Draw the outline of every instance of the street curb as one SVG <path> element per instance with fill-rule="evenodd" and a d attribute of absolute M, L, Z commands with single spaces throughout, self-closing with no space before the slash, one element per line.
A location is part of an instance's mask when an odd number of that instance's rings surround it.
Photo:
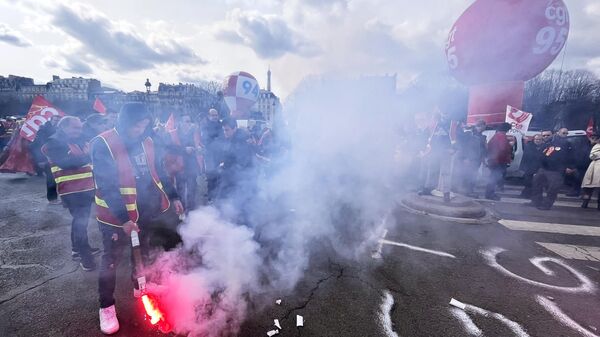
<path fill-rule="evenodd" d="M 477 225 L 492 224 L 498 221 L 496 216 L 486 207 L 481 206 L 485 212 L 484 216 L 480 218 L 467 218 L 453 217 L 435 214 L 420 210 L 415 209 L 405 204 L 403 200 L 397 202 L 400 207 L 413 214 L 423 215 L 442 220 L 450 221 L 464 224 L 473 225 Z"/>

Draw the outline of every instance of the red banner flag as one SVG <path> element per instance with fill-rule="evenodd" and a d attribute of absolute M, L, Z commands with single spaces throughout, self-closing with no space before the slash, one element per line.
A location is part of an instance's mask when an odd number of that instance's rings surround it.
<path fill-rule="evenodd" d="M 102 115 L 106 115 L 106 108 L 102 101 L 98 98 L 96 98 L 93 105 L 93 109 Z"/>
<path fill-rule="evenodd" d="M 175 122 L 173 114 L 171 113 L 165 125 L 165 128 L 167 132 L 174 130 L 175 130 Z"/>
<path fill-rule="evenodd" d="M 592 136 L 594 132 L 594 121 L 592 116 L 589 121 L 586 129 L 586 133 L 588 138 Z"/>
<path fill-rule="evenodd" d="M 66 113 L 55 107 L 41 96 L 36 96 L 33 101 L 20 132 L 21 136 L 31 142 L 35 139 L 36 134 L 40 127 L 42 125 L 49 121 L 54 116 L 64 116 Z"/>
<path fill-rule="evenodd" d="M 0 168 L 0 172 L 11 173 L 15 173 L 22 172 L 31 175 L 35 174 L 35 170 L 32 157 L 29 148 L 30 142 L 23 138 L 20 133 L 14 132 L 5 152 L 2 154 L 6 157 Z"/>

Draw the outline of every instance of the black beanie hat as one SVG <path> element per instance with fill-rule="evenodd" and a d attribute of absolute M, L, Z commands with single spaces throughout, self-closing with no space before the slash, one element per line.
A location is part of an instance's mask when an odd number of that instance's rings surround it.
<path fill-rule="evenodd" d="M 121 107 L 120 112 L 118 117 L 116 129 L 121 133 L 127 132 L 127 129 L 144 119 L 148 119 L 152 123 L 152 116 L 143 103 L 126 103 Z"/>

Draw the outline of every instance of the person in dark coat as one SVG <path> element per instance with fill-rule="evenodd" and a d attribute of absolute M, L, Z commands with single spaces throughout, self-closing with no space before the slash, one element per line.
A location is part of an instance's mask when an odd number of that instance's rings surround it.
<path fill-rule="evenodd" d="M 121 108 L 116 128 L 107 131 L 94 138 L 91 147 L 91 155 L 93 163 L 93 171 L 96 187 L 96 213 L 103 242 L 104 250 L 99 272 L 100 328 L 103 333 L 112 334 L 119 330 L 119 323 L 116 315 L 114 293 L 116 281 L 116 270 L 125 249 L 131 246 L 131 231 L 139 232 L 139 239 L 143 257 L 148 256 L 151 242 L 162 240 L 164 249 L 172 248 L 178 243 L 172 238 L 164 238 L 165 235 L 174 235 L 158 217 L 172 207 L 177 214 L 182 214 L 184 210 L 176 191 L 164 171 L 152 139 L 148 136 L 151 131 L 152 116 L 141 103 L 127 103 Z M 141 296 L 139 285 L 134 280 L 134 296 Z"/>
<path fill-rule="evenodd" d="M 204 169 L 204 158 L 203 154 L 204 150 L 201 141 L 200 131 L 192 121 L 191 115 L 183 114 L 177 118 L 177 128 L 168 132 L 169 136 L 167 142 L 170 148 L 165 150 L 173 149 L 183 157 L 183 166 L 181 170 L 175 174 L 176 188 L 184 206 L 187 211 L 195 209 L 197 205 L 196 201 L 197 189 L 197 179 Z"/>
<path fill-rule="evenodd" d="M 507 166 L 511 163 L 512 150 L 513 150 L 506 133 L 511 129 L 511 125 L 508 123 L 502 123 L 487 145 L 487 165 L 490 171 L 490 174 L 485 194 L 486 199 L 495 200 L 500 200 L 500 198 L 495 192 L 496 188 L 500 183 L 506 171 Z"/>
<path fill-rule="evenodd" d="M 484 162 L 487 155 L 487 143 L 486 136 L 482 134 L 486 127 L 486 122 L 480 119 L 474 126 L 463 132 L 457 132 L 459 145 L 458 157 L 462 170 L 461 175 L 463 187 L 466 195 L 470 197 L 477 198 L 478 196 L 474 191 L 478 175 L 479 169 Z"/>
<path fill-rule="evenodd" d="M 54 115 L 50 120 L 40 127 L 33 142 L 32 143 L 30 149 L 35 162 L 38 168 L 43 171 L 46 177 L 47 197 L 48 202 L 53 205 L 60 204 L 56 188 L 56 184 L 53 177 L 47 157 L 43 154 L 41 150 L 43 146 L 56 131 L 56 126 L 63 116 L 58 116 Z"/>
<path fill-rule="evenodd" d="M 553 206 L 560 188 L 563 184 L 565 174 L 569 174 L 569 172 L 573 172 L 574 168 L 570 167 L 570 152 L 565 140 L 559 137 L 555 137 L 552 142 L 546 145 L 542 153 L 541 165 L 534 177 L 533 176 L 532 189 L 531 205 L 543 210 L 548 210 Z M 542 195 L 545 187 L 547 190 L 546 198 Z"/>
<path fill-rule="evenodd" d="M 69 211 L 72 217 L 71 235 L 72 255 L 73 259 L 80 259 L 80 264 L 83 270 L 89 271 L 97 267 L 91 255 L 101 252 L 96 248 L 92 248 L 89 244 L 87 231 L 91 208 L 94 198 L 94 183 L 92 175 L 91 160 L 88 149 L 88 143 L 81 138 L 82 130 L 82 124 L 78 117 L 66 116 L 58 124 L 56 133 L 48 139 L 47 143 L 43 147 L 43 152 L 47 157 L 57 184 L 57 190 L 65 206 Z"/>
<path fill-rule="evenodd" d="M 536 172 L 540 168 L 543 154 L 542 153 L 543 149 L 545 148 L 542 136 L 541 134 L 537 134 L 533 136 L 533 140 L 525 144 L 523 156 L 521 164 L 521 169 L 524 173 L 523 180 L 524 178 L 524 188 L 521 193 L 521 196 L 528 198 L 531 196 L 531 192 L 533 177 Z"/>
<path fill-rule="evenodd" d="M 201 128 L 202 143 L 204 144 L 204 151 L 205 171 L 207 183 L 207 198 L 209 202 L 213 201 L 215 199 L 217 191 L 219 176 L 218 168 L 221 161 L 223 152 L 224 138 L 223 128 L 220 120 L 218 111 L 215 109 L 210 109 L 206 119 Z"/>

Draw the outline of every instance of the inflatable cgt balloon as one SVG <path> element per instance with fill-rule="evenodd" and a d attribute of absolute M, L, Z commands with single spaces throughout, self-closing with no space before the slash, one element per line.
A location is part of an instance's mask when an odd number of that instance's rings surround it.
<path fill-rule="evenodd" d="M 244 119 L 248 117 L 249 110 L 259 97 L 260 89 L 257 81 L 254 76 L 248 73 L 240 71 L 227 76 L 223 85 L 223 91 L 224 99 L 231 112 L 231 117 L 238 119 Z"/>
<path fill-rule="evenodd" d="M 561 51 L 567 40 L 570 25 L 568 12 L 563 0 L 476 0 L 459 18 L 451 28 L 445 48 L 448 65 L 453 76 L 463 83 L 470 86 L 468 123 L 473 123 L 480 118 L 490 123 L 504 122 L 506 105 L 522 109 L 524 81 L 531 79 L 549 66 Z"/>

